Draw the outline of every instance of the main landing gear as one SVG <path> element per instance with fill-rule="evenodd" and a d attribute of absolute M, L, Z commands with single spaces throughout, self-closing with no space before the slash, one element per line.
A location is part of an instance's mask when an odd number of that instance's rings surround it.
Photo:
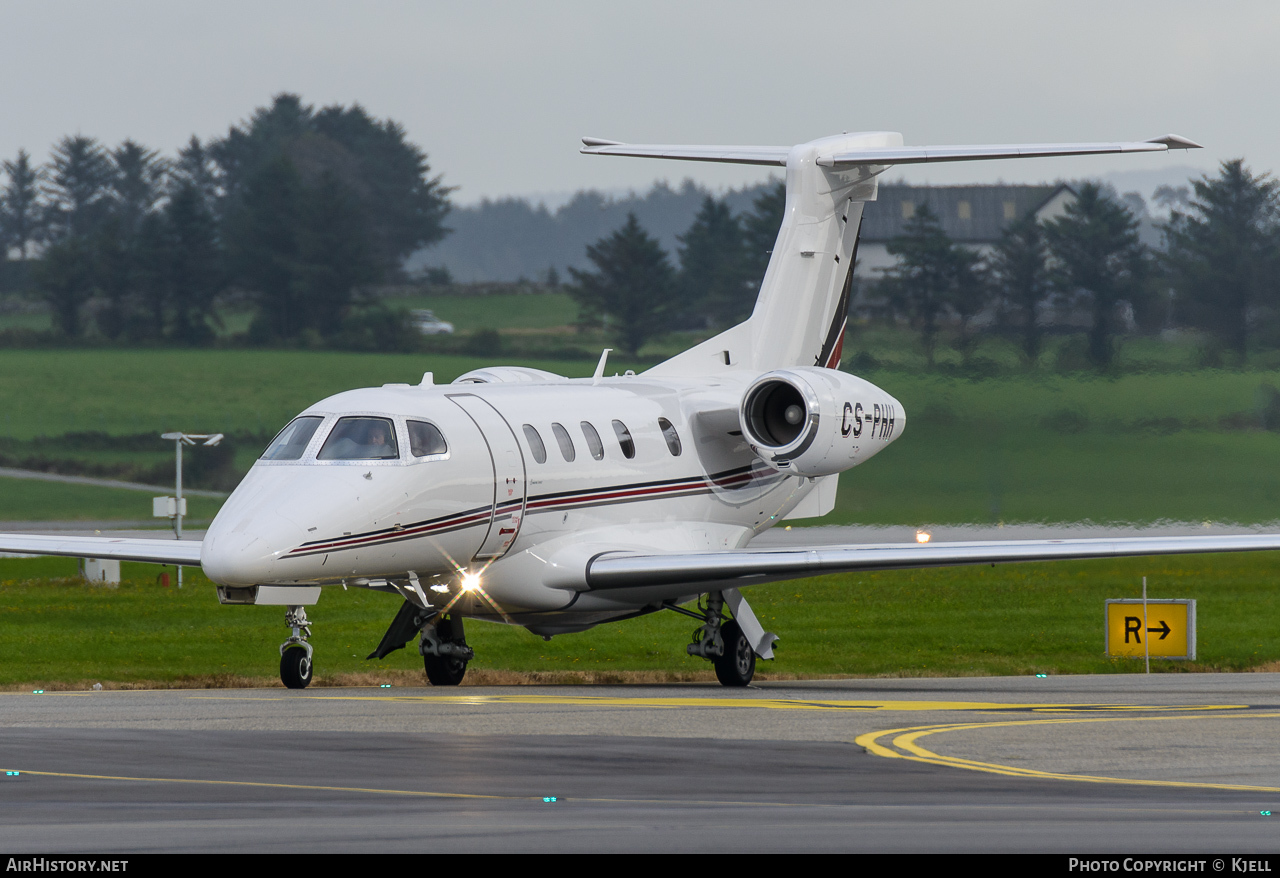
<path fill-rule="evenodd" d="M 462 616 L 451 615 L 437 618 L 422 628 L 419 650 L 423 657 L 426 676 L 433 686 L 455 686 L 461 683 L 469 661 L 474 657 L 474 650 L 466 645 Z"/>
<path fill-rule="evenodd" d="M 757 655 L 767 659 L 772 658 L 772 643 L 776 641 L 776 636 L 763 630 L 749 607 L 735 588 L 722 592 L 708 592 L 704 613 L 696 613 L 669 603 L 663 607 L 703 620 L 704 624 L 693 632 L 693 642 L 687 646 L 688 654 L 706 658 L 713 663 L 717 678 L 722 685 L 733 687 L 745 687 L 753 680 Z M 730 602 L 735 618 L 727 621 L 723 612 L 726 599 Z"/>
<path fill-rule="evenodd" d="M 436 610 L 405 600 L 377 648 L 367 657 L 380 659 L 394 651 L 403 648 L 416 634 L 420 635 L 419 651 L 423 658 L 427 678 L 434 686 L 457 686 L 463 680 L 468 662 L 474 658 L 474 651 L 466 644 L 462 617 L 458 615 L 441 616 Z"/>
<path fill-rule="evenodd" d="M 292 629 L 292 634 L 280 647 L 281 658 L 280 671 L 281 680 L 288 689 L 304 689 L 311 682 L 313 675 L 312 661 L 313 647 L 306 641 L 311 633 L 304 606 L 292 605 L 286 608 L 286 625 Z"/>

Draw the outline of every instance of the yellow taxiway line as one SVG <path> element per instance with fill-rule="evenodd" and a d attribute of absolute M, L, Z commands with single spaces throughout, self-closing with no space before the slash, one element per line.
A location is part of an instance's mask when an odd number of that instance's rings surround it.
<path fill-rule="evenodd" d="M 1222 711 L 1247 709 L 1249 705 L 1229 704 L 1205 705 L 1148 705 L 1093 703 L 1039 703 L 887 700 L 822 700 L 715 697 L 635 697 L 536 695 L 499 695 L 420 696 L 412 695 L 299 695 L 261 696 L 195 695 L 187 697 L 206 700 L 369 701 L 439 705 L 479 706 L 507 704 L 657 708 L 699 708 L 793 710 L 912 711 L 955 711 L 1063 713 L 1087 712 Z"/>
<path fill-rule="evenodd" d="M 1280 792 L 1280 787 L 1253 785 L 1123 778 L 1051 772 L 942 755 L 921 746 L 918 742 L 922 737 L 949 732 L 1021 726 L 1087 723 L 1132 722 L 1246 718 L 1280 718 L 1280 713 L 1200 713 L 1187 715 L 1135 716 L 1044 719 L 970 723 L 961 723 L 893 729 L 863 734 L 854 741 L 874 755 L 1009 776 L 1097 783 L 1240 791 Z M 880 743 L 880 739 L 894 735 L 890 747 Z"/>

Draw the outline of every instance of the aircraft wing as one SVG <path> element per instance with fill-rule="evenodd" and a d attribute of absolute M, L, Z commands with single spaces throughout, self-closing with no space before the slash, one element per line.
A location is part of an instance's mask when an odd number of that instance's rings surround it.
<path fill-rule="evenodd" d="M 661 586 L 695 586 L 714 583 L 735 587 L 841 572 L 868 571 L 1015 562 L 1200 553 L 1280 550 L 1280 534 L 1150 537 L 1107 539 L 1077 539 L 843 546 L 794 547 L 679 554 L 604 553 L 595 557 L 588 565 L 586 581 L 593 591 Z"/>
<path fill-rule="evenodd" d="M 1133 142 L 975 145 L 971 146 L 876 147 L 818 156 L 817 163 L 827 167 L 844 167 L 858 165 L 889 165 L 998 159 L 1166 151 L 1172 149 L 1196 149 L 1202 145 L 1181 136 L 1170 134 L 1152 140 Z M 737 146 L 642 144 L 630 144 L 593 138 L 583 138 L 582 154 L 608 155 L 763 165 L 786 165 L 789 148 L 778 146 Z"/>
<path fill-rule="evenodd" d="M 0 533 L 0 552 L 149 562 L 163 564 L 199 566 L 202 542 L 193 540 L 157 539 L 7 534 Z"/>

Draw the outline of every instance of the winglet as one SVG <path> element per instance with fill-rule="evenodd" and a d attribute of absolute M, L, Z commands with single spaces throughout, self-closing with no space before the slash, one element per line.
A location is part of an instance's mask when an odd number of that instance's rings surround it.
<path fill-rule="evenodd" d="M 611 146 L 622 145 L 622 142 L 592 137 L 582 137 L 581 140 L 584 146 L 588 147 L 603 146 Z"/>
<path fill-rule="evenodd" d="M 1174 134 L 1168 134 L 1162 137 L 1152 139 L 1145 142 L 1151 143 L 1164 144 L 1169 150 L 1178 149 L 1199 149 L 1204 147 L 1202 145 L 1191 140 Z"/>

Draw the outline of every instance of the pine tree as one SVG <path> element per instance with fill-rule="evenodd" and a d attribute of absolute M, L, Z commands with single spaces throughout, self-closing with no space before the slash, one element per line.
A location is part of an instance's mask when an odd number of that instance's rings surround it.
<path fill-rule="evenodd" d="M 785 183 L 779 180 L 775 185 L 769 187 L 753 200 L 753 210 L 742 217 L 746 263 L 745 267 L 752 289 L 759 291 L 784 217 L 786 196 Z"/>
<path fill-rule="evenodd" d="M 1038 323 L 1039 309 L 1048 299 L 1052 292 L 1047 260 L 1048 252 L 1043 229 L 1033 216 L 1028 216 L 1006 228 L 991 257 L 991 276 L 1000 301 L 1001 308 L 1013 314 L 1018 325 L 1022 351 L 1028 363 L 1034 364 L 1039 356 L 1042 338 L 1042 332 Z"/>
<path fill-rule="evenodd" d="M 1246 352 L 1251 332 L 1249 313 L 1258 307 L 1280 305 L 1280 282 L 1276 280 L 1280 264 L 1280 241 L 1277 237 L 1277 218 L 1280 213 L 1280 185 L 1268 175 L 1253 176 L 1240 159 L 1223 162 L 1216 178 L 1203 177 L 1193 183 L 1195 194 L 1188 213 L 1175 212 L 1164 230 L 1168 246 L 1165 264 L 1184 319 L 1211 332 L 1242 357 Z"/>
<path fill-rule="evenodd" d="M 1120 329 L 1119 304 L 1127 299 L 1131 302 L 1143 294 L 1147 267 L 1146 251 L 1137 236 L 1137 222 L 1127 208 L 1106 196 L 1097 184 L 1087 183 L 1081 186 L 1076 200 L 1067 206 L 1063 215 L 1047 223 L 1044 229 L 1055 261 L 1056 286 L 1065 297 L 1085 303 L 1091 312 L 1091 324 L 1088 334 L 1089 359 L 1098 367 L 1108 367 L 1115 357 L 1115 341 Z"/>
<path fill-rule="evenodd" d="M 39 191 L 42 174 L 38 168 L 32 167 L 29 154 L 24 150 L 20 150 L 15 160 L 2 162 L 8 182 L 0 197 L 0 241 L 6 251 L 12 249 L 17 251 L 19 260 L 29 258 L 31 245 L 38 239 L 41 229 L 41 206 L 39 202 Z"/>
<path fill-rule="evenodd" d="M 168 171 L 168 162 L 161 159 L 156 151 L 147 149 L 131 139 L 127 139 L 109 155 L 113 166 L 110 179 L 112 212 L 119 220 L 125 234 L 129 236 L 136 234 L 144 217 L 152 212 L 163 195 L 164 181 Z"/>
<path fill-rule="evenodd" d="M 610 318 L 618 334 L 619 342 L 625 351 L 634 356 L 648 339 L 669 329 L 678 298 L 674 272 L 666 255 L 659 243 L 641 228 L 634 214 L 629 214 L 625 225 L 612 234 L 587 247 L 587 257 L 595 267 L 595 272 L 569 268 L 573 281 L 566 290 L 578 302 L 584 319 L 594 321 L 603 316 Z"/>
<path fill-rule="evenodd" d="M 750 315 L 755 299 L 754 292 L 749 286 L 742 228 L 724 203 L 707 196 L 689 229 L 681 236 L 679 284 L 687 312 L 703 318 L 704 323 L 714 326 L 735 325 Z"/>
<path fill-rule="evenodd" d="M 977 274 L 974 255 L 957 247 L 946 234 L 937 216 L 924 203 L 905 225 L 903 235 L 893 240 L 887 247 L 889 253 L 899 258 L 898 264 L 887 272 L 880 288 L 893 310 L 920 334 L 928 367 L 933 368 L 938 337 L 943 319 L 953 312 L 960 316 L 965 329 L 964 351 L 967 356 L 967 324 L 969 319 L 980 310 L 985 300 L 985 290 Z"/>
<path fill-rule="evenodd" d="M 59 141 L 52 151 L 51 166 L 46 175 L 47 216 L 45 221 L 51 240 L 58 241 L 71 237 L 89 237 L 108 214 L 108 196 L 113 175 L 113 167 L 109 156 L 96 140 L 82 136 L 68 136 Z"/>

